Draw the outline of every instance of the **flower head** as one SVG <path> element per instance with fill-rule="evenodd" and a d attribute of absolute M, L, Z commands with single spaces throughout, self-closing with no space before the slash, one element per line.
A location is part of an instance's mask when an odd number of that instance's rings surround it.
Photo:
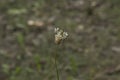
<path fill-rule="evenodd" d="M 55 42 L 56 44 L 60 44 L 61 42 L 61 41 L 65 40 L 68 36 L 68 33 L 63 31 L 62 29 L 57 28 L 56 27 L 54 31 L 55 33 Z"/>

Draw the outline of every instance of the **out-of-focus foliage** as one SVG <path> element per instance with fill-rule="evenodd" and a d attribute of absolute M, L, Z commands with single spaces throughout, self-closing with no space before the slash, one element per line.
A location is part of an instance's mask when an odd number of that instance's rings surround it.
<path fill-rule="evenodd" d="M 53 58 L 53 53 L 57 53 L 58 64 L 58 68 L 60 72 L 60 80 L 120 80 L 120 72 L 119 74 L 120 68 L 120 59 L 119 61 L 120 53 L 120 23 L 119 25 L 120 19 L 120 0 L 0 0 L 0 80 L 56 80 L 56 76 Z M 59 27 L 66 30 L 69 34 L 68 39 L 66 39 L 60 46 L 56 46 L 54 42 L 54 27 Z"/>

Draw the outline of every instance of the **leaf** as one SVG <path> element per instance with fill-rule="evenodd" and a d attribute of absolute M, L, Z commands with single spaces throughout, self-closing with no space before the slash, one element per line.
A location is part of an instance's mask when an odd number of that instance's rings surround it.
<path fill-rule="evenodd" d="M 19 45 L 23 48 L 25 47 L 24 42 L 25 42 L 24 37 L 20 32 L 17 36 L 17 40 Z"/>
<path fill-rule="evenodd" d="M 8 9 L 8 14 L 17 15 L 22 14 L 27 12 L 27 10 L 23 8 L 19 9 L 18 9 L 12 8 L 14 9 Z"/>

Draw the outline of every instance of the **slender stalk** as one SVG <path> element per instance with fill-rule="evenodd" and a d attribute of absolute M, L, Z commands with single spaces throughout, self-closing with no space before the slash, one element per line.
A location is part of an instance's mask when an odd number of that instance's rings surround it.
<path fill-rule="evenodd" d="M 55 60 L 55 67 L 57 76 L 57 80 L 59 80 L 59 72 L 57 62 L 57 56 L 56 53 L 54 58 Z"/>
<path fill-rule="evenodd" d="M 63 29 L 55 28 L 54 32 L 55 30 L 55 42 L 58 46 L 61 42 L 62 44 L 62 41 L 66 39 L 68 37 L 68 33 L 62 30 Z M 57 53 L 56 52 L 54 58 L 55 56 L 55 67 L 57 76 L 57 80 L 59 80 L 59 72 L 57 64 L 57 57 L 56 59 L 57 55 L 56 57 Z"/>

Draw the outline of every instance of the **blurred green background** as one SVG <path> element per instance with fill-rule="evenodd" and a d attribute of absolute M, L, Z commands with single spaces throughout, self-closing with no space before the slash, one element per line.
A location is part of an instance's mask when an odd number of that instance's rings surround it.
<path fill-rule="evenodd" d="M 57 60 L 60 78 L 60 80 L 120 80 L 120 0 L 0 0 L 0 80 L 56 80 L 56 74 L 54 65 L 54 61 L 53 57 L 54 53 L 57 53 Z M 54 30 L 55 26 L 61 28 L 68 32 L 69 36 L 62 44 L 58 46 L 54 42 Z"/>

